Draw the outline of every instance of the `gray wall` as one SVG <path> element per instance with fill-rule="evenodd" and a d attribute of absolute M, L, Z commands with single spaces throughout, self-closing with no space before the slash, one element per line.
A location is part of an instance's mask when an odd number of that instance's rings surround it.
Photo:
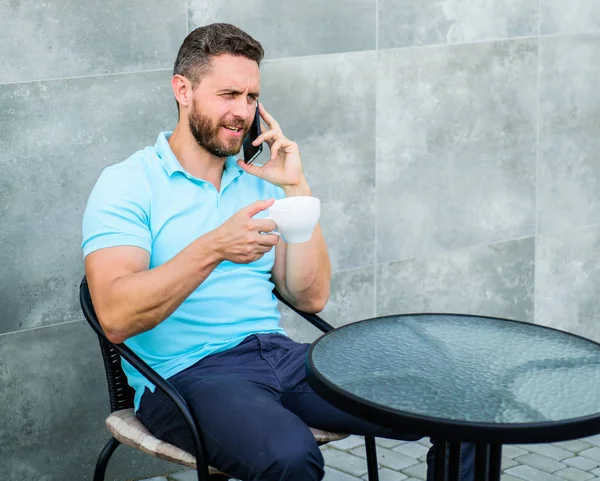
<path fill-rule="evenodd" d="M 323 200 L 323 222 L 334 269 L 332 298 L 323 316 L 335 324 L 389 312 L 451 311 L 503 316 L 559 327 L 600 340 L 599 305 L 595 294 L 600 287 L 600 90 L 600 7 L 593 1 L 483 0 L 477 3 L 454 0 L 314 0 L 269 2 L 265 0 L 203 0 L 100 2 L 57 0 L 22 2 L 0 1 L 0 373 L 0 475 L 6 481 L 57 481 L 90 479 L 95 458 L 108 437 L 102 421 L 109 408 L 97 340 L 81 320 L 76 291 L 83 271 L 80 248 L 80 219 L 87 196 L 102 168 L 153 142 L 159 130 L 172 128 L 176 115 L 169 84 L 170 72 L 178 46 L 190 28 L 215 21 L 231 21 L 263 41 L 268 55 L 263 67 L 263 100 L 291 138 L 299 142 L 313 193 Z M 113 481 L 177 469 L 121 448 L 108 470 Z M 293 337 L 312 340 L 317 332 L 286 311 L 283 323 Z"/>

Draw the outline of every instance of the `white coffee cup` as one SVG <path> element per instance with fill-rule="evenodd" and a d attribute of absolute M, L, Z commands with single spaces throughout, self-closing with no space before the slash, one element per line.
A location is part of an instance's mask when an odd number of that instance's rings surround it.
<path fill-rule="evenodd" d="M 320 201 L 317 197 L 303 196 L 296 197 L 288 197 L 276 200 L 274 204 L 268 209 L 269 213 L 268 219 L 272 220 L 276 224 L 277 228 L 273 233 L 278 233 L 282 236 L 286 243 L 300 243 L 309 241 L 320 217 Z"/>

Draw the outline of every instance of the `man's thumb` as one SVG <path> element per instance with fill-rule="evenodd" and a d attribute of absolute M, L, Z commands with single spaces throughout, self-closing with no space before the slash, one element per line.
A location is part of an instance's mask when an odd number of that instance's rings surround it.
<path fill-rule="evenodd" d="M 272 198 L 270 199 L 257 201 L 247 207 L 247 213 L 249 217 L 252 217 L 260 212 L 265 210 L 269 208 L 276 200 Z"/>

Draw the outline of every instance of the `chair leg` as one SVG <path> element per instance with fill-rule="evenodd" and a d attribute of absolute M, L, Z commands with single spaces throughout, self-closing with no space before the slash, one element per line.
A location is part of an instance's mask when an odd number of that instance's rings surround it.
<path fill-rule="evenodd" d="M 120 444 L 120 443 L 116 438 L 112 437 L 107 443 L 100 454 L 96 464 L 93 481 L 105 481 L 105 476 L 106 468 L 109 460 L 116 449 Z"/>
<path fill-rule="evenodd" d="M 377 458 L 375 439 L 374 437 L 365 437 L 365 446 L 367 462 L 368 474 L 368 481 L 379 481 L 378 473 Z"/>

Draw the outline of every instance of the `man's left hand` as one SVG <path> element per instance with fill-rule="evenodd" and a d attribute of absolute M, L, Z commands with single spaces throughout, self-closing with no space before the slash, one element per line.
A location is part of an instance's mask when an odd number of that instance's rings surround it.
<path fill-rule="evenodd" d="M 252 143 L 256 146 L 265 141 L 270 149 L 270 160 L 262 166 L 253 164 L 248 165 L 242 160 L 238 160 L 238 165 L 248 173 L 252 174 L 280 187 L 287 191 L 291 189 L 295 189 L 306 185 L 306 181 L 303 170 L 298 144 L 286 138 L 276 120 L 269 114 L 261 103 L 259 103 L 259 112 L 261 117 L 265 122 L 268 128 Z"/>

